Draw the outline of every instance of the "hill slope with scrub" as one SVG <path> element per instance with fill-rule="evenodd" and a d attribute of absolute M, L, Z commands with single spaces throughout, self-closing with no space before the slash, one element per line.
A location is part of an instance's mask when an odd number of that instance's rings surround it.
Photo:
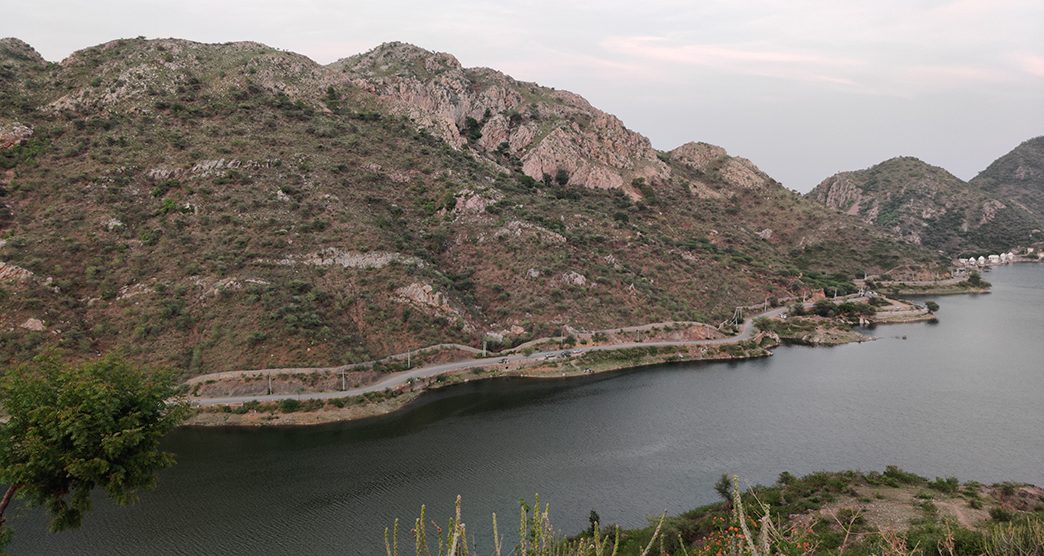
<path fill-rule="evenodd" d="M 570 328 L 598 329 L 674 319 L 718 322 L 731 316 L 734 307 L 807 291 L 904 264 L 937 265 L 935 256 L 790 192 L 751 163 L 699 142 L 666 153 L 575 94 L 517 81 L 494 70 L 463 68 L 453 57 L 394 42 L 327 66 L 256 43 L 204 44 L 181 40 L 118 40 L 76 52 L 60 63 L 47 62 L 21 40 L 3 39 L 0 43 L 0 361 L 20 361 L 51 345 L 79 358 L 118 349 L 136 361 L 174 367 L 186 375 L 243 368 L 329 365 L 364 360 L 436 343 L 510 345 Z"/>

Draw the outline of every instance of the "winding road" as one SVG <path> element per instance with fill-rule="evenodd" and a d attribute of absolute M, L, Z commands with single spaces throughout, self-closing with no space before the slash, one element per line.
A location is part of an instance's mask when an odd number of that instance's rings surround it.
<path fill-rule="evenodd" d="M 291 394 L 245 395 L 222 397 L 190 397 L 188 401 L 199 406 L 237 404 L 253 401 L 272 402 L 286 399 L 307 400 L 320 400 L 351 397 L 398 387 L 412 380 L 437 376 L 444 373 L 471 368 L 482 368 L 519 362 L 530 362 L 567 355 L 577 355 L 589 352 L 618 350 L 642 347 L 705 346 L 729 345 L 751 339 L 755 333 L 754 320 L 761 317 L 777 317 L 786 311 L 786 307 L 779 307 L 758 314 L 744 320 L 739 333 L 725 338 L 702 340 L 687 340 L 644 342 L 633 342 L 535 352 L 528 354 L 519 353 L 497 357 L 470 359 L 416 368 L 390 374 L 375 383 L 345 390 Z M 652 325 L 645 325 L 631 328 L 637 329 Z M 242 374 L 241 370 L 232 373 Z M 329 369 L 312 369 L 316 371 Z"/>

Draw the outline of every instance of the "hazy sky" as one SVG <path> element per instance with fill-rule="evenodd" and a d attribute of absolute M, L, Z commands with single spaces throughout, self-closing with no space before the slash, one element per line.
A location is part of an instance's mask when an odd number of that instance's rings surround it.
<path fill-rule="evenodd" d="M 0 36 L 16 36 L 32 44 L 47 59 L 57 61 L 77 49 L 122 37 L 177 37 L 209 42 L 253 40 L 306 55 L 323 64 L 397 39 L 455 55 L 465 66 L 489 66 L 521 79 L 576 92 L 651 138 L 656 148 L 669 149 L 689 140 L 705 140 L 747 157 L 788 186 L 804 192 L 835 171 L 865 167 L 895 155 L 914 155 L 967 179 L 1025 139 L 1044 134 L 1044 0 L 741 0 L 536 0 L 513 2 L 466 0 L 295 1 L 289 0 L 67 1 L 37 0 L 5 3 Z"/>

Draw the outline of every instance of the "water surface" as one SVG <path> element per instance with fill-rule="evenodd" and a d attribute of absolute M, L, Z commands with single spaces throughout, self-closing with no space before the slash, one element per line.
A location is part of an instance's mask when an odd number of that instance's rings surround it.
<path fill-rule="evenodd" d="M 243 554 L 383 554 L 383 530 L 396 516 L 411 520 L 422 502 L 443 518 L 448 516 L 457 493 L 463 495 L 470 530 L 485 533 L 492 510 L 501 515 L 502 531 L 514 524 L 518 499 L 538 493 L 551 504 L 556 524 L 572 533 L 584 527 L 591 508 L 606 520 L 634 527 L 660 511 L 679 512 L 715 499 L 712 484 L 724 472 L 739 474 L 745 481 L 769 483 L 783 470 L 799 473 L 854 468 L 873 470 L 893 463 L 920 474 L 989 482 L 1011 480 L 1044 483 L 1044 266 L 1022 264 L 987 274 L 995 289 L 990 295 L 941 297 L 940 323 L 881 326 L 872 331 L 878 341 L 834 348 L 785 347 L 768 359 L 734 363 L 682 364 L 559 381 L 489 381 L 459 386 L 426 396 L 408 411 L 371 421 L 311 428 L 248 430 L 185 429 L 174 432 L 169 443 L 180 464 L 162 474 L 159 487 L 134 507 L 118 508 L 99 500 L 80 531 L 46 534 L 42 513 L 17 511 L 14 554 Z"/>

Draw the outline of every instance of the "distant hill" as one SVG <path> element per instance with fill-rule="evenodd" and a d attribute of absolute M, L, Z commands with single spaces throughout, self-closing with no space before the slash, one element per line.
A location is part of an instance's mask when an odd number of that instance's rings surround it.
<path fill-rule="evenodd" d="M 998 159 L 969 182 L 994 197 L 1008 200 L 1014 205 L 1044 220 L 1044 135 L 1024 142 L 1007 154 Z"/>
<path fill-rule="evenodd" d="M 656 152 L 645 138 L 575 94 L 521 82 L 493 70 L 464 68 L 451 56 L 395 42 L 327 66 L 255 43 L 202 44 L 181 40 L 118 40 L 76 52 L 59 64 L 46 62 L 23 42 L 4 38 L 0 50 L 0 362 L 20 361 L 53 344 L 78 357 L 118 349 L 141 361 L 172 366 L 187 374 L 243 368 L 323 365 L 362 360 L 448 340 L 480 346 L 484 337 L 512 344 L 570 327 L 593 329 L 675 319 L 715 322 L 731 315 L 734 306 L 792 294 L 903 264 L 938 264 L 936 256 L 787 190 L 748 162 L 707 144 L 689 144 L 669 152 Z"/>
<path fill-rule="evenodd" d="M 1006 194 L 981 187 L 979 182 L 966 183 L 945 170 L 912 157 L 897 157 L 863 170 L 842 172 L 826 179 L 807 195 L 818 202 L 883 229 L 908 242 L 930 248 L 948 256 L 1005 251 L 1016 246 L 1025 245 L 1041 239 L 1040 233 L 1044 219 Z"/>

